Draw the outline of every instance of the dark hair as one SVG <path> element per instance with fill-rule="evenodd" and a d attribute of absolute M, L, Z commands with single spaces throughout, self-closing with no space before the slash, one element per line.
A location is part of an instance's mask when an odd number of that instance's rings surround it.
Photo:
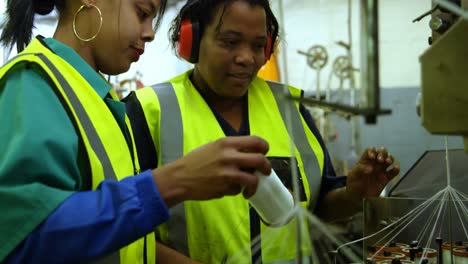
<path fill-rule="evenodd" d="M 7 47 L 11 47 L 16 43 L 18 52 L 22 51 L 31 39 L 35 13 L 42 15 L 49 14 L 57 5 L 57 9 L 62 10 L 64 6 L 64 2 L 61 0 L 8 0 L 6 12 L 8 16 L 2 34 L 0 38 L 0 42 Z"/>
<path fill-rule="evenodd" d="M 35 13 L 42 15 L 46 15 L 52 12 L 55 6 L 58 11 L 62 11 L 65 6 L 64 0 L 8 0 L 7 5 L 7 20 L 0 38 L 0 42 L 6 47 L 12 48 L 13 45 L 16 44 L 18 53 L 22 51 L 28 45 L 31 40 L 32 32 L 34 24 L 34 17 Z M 165 11 L 167 0 L 161 0 L 157 18 L 155 25 L 155 31 L 160 25 Z"/>
<path fill-rule="evenodd" d="M 155 33 L 159 28 L 161 24 L 163 17 L 164 16 L 167 4 L 167 0 L 160 0 L 160 4 L 157 16 L 156 21 L 154 28 Z"/>
<path fill-rule="evenodd" d="M 169 32 L 169 38 L 172 46 L 175 51 L 179 40 L 179 32 L 181 21 L 188 18 L 199 23 L 200 37 L 202 36 L 208 24 L 212 23 L 217 9 L 223 4 L 223 11 L 218 26 L 219 27 L 225 11 L 229 4 L 236 1 L 243 1 L 248 3 L 253 6 L 261 6 L 264 8 L 266 15 L 267 31 L 272 37 L 272 44 L 271 54 L 274 50 L 274 43 L 277 41 L 279 33 L 279 24 L 270 7 L 269 0 L 188 0 L 184 6 L 181 9 L 176 17 L 172 22 Z"/>

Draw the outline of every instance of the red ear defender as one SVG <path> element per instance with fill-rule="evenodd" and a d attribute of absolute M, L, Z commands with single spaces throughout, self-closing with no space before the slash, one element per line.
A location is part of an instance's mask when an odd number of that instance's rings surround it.
<path fill-rule="evenodd" d="M 270 59 L 271 55 L 272 47 L 273 43 L 272 42 L 272 38 L 270 33 L 268 33 L 267 37 L 267 41 L 265 49 L 265 60 L 264 64 L 265 63 Z"/>
<path fill-rule="evenodd" d="M 177 51 L 180 57 L 191 63 L 196 63 L 198 60 L 199 45 L 200 41 L 199 34 L 199 26 L 198 22 L 193 22 L 188 18 L 182 20 L 179 30 L 179 34 L 178 47 Z"/>

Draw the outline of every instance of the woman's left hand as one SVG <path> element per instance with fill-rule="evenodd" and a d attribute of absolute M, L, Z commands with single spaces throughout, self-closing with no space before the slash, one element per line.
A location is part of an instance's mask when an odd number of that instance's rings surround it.
<path fill-rule="evenodd" d="M 400 169 L 398 165 L 394 165 L 394 157 L 383 147 L 377 149 L 374 147 L 370 147 L 365 150 L 360 159 L 350 172 L 347 179 L 347 191 L 350 196 L 362 199 L 365 197 L 378 197 L 382 191 L 390 180 L 392 180 L 399 173 Z"/>

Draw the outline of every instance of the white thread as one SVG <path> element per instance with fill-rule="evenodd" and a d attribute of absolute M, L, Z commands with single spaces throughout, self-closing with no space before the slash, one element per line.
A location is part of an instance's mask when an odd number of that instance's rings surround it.
<path fill-rule="evenodd" d="M 448 138 L 449 137 L 445 136 L 445 150 L 446 166 L 447 180 L 447 184 L 450 188 L 451 184 L 450 165 L 449 160 L 448 143 Z"/>
<path fill-rule="evenodd" d="M 435 199 L 431 199 L 422 204 L 416 208 L 412 210 L 399 221 L 398 221 L 394 223 L 402 222 L 397 225 L 397 227 L 398 227 L 402 225 L 407 221 L 406 225 L 402 228 L 392 237 L 384 244 L 384 246 L 388 245 L 390 241 L 392 241 L 402 232 L 415 220 L 428 208 Z M 378 244 L 388 236 L 392 235 L 392 231 L 390 231 L 390 232 L 377 242 L 377 244 Z M 367 237 L 366 239 L 371 237 L 383 231 L 389 227 L 392 225 L 390 225 L 388 226 L 382 230 L 372 235 Z M 383 246 L 371 257 L 373 258 L 379 253 L 383 250 Z M 414 217 L 410 217 L 414 214 L 418 214 Z M 423 205 L 425 206 L 420 206 Z M 399 229 L 394 229 L 397 230 Z"/>
<path fill-rule="evenodd" d="M 463 229 L 465 233 L 465 235 L 468 239 L 468 233 L 464 223 L 462 215 L 460 215 L 460 213 L 456 203 L 455 204 L 455 208 L 461 224 Z M 466 207 L 464 207 L 464 203 L 461 201 L 457 201 L 458 205 L 462 211 L 465 210 L 465 217 L 467 216 Z M 456 197 L 454 198 L 458 198 L 458 194 L 456 192 L 452 192 L 452 195 Z"/>
<path fill-rule="evenodd" d="M 259 251 L 262 247 L 262 243 L 264 247 L 265 245 L 264 243 L 268 242 L 276 233 L 274 232 L 269 232 L 273 229 L 269 228 L 264 228 L 266 229 L 262 229 L 261 234 L 257 235 L 254 239 L 252 239 L 250 246 L 244 248 L 236 254 L 229 258 L 226 263 L 239 263 L 241 257 L 245 255 L 246 254 L 252 254 L 252 255 Z M 294 207 L 292 211 L 296 211 L 298 207 Z M 288 237 L 283 239 L 288 240 Z M 301 209 L 300 205 L 299 204 L 299 209 Z M 292 234 L 288 234 L 288 235 L 292 236 Z"/>
<path fill-rule="evenodd" d="M 329 228 L 319 220 L 316 216 L 311 213 L 306 211 L 306 215 L 309 222 L 316 229 L 310 229 L 320 231 L 329 239 L 334 243 L 336 244 L 340 244 L 340 243 L 339 239 L 332 235 Z M 353 262 L 360 262 L 359 258 L 357 257 L 355 253 L 346 248 L 343 252 L 347 258 L 351 260 Z M 319 262 L 315 262 L 313 263 L 317 263 Z"/>
<path fill-rule="evenodd" d="M 431 222 L 432 224 L 433 219 L 436 214 L 437 210 L 434 210 L 429 219 L 425 224 L 423 228 L 422 229 L 422 233 L 421 231 L 419 235 L 418 233 L 417 241 L 422 241 L 424 235 L 427 231 L 429 228 Z M 442 199 L 442 201 L 440 203 L 440 207 L 441 205 L 444 209 L 446 207 L 442 205 L 445 204 Z M 438 220 L 434 221 L 437 222 L 437 221 Z"/>
<path fill-rule="evenodd" d="M 429 247 L 431 243 L 432 239 L 434 236 L 435 231 L 437 226 L 437 223 L 441 216 L 442 208 L 443 204 L 445 204 L 444 201 L 441 201 L 440 206 L 438 211 L 439 211 L 437 218 L 434 223 L 434 226 L 426 244 L 426 245 L 424 248 L 420 262 L 422 259 L 427 258 L 427 254 L 429 253 Z M 446 190 L 449 192 L 450 192 L 450 189 Z"/>
<path fill-rule="evenodd" d="M 288 189 L 283 184 L 272 168 L 270 176 L 266 176 L 257 171 L 255 173 L 259 178 L 257 189 L 254 195 L 248 199 L 250 203 L 256 210 L 263 221 L 272 226 L 280 226 L 285 224 L 292 216 L 294 205 L 294 201 L 292 196 Z"/>
<path fill-rule="evenodd" d="M 407 213 L 407 214 L 397 221 L 391 224 L 379 231 L 375 233 L 359 239 L 343 244 L 336 249 L 336 251 L 339 251 L 340 249 L 345 247 L 365 240 L 373 237 L 398 224 L 402 224 L 400 222 L 412 215 L 414 211 L 416 211 L 422 207 L 426 207 L 427 209 L 427 204 L 429 204 L 433 202 L 431 201 L 443 194 L 443 189 L 433 196 L 434 199 L 429 199 L 411 211 Z"/>

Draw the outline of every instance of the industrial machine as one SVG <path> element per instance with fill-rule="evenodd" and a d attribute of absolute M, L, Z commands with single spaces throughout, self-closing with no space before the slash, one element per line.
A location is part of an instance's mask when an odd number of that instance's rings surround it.
<path fill-rule="evenodd" d="M 436 0 L 430 24 L 432 35 L 429 39 L 431 46 L 420 58 L 422 73 L 422 91 L 421 114 L 423 126 L 431 133 L 435 134 L 458 135 L 462 135 L 464 139 L 464 148 L 468 152 L 468 111 L 466 111 L 468 104 L 468 21 L 439 3 Z M 448 2 L 455 8 L 459 4 L 464 10 L 468 10 L 468 0 Z"/>
<path fill-rule="evenodd" d="M 466 227 L 468 223 L 467 207 L 468 203 L 468 153 L 468 123 L 468 73 L 468 21 L 467 17 L 468 0 L 454 1 L 442 1 L 434 0 L 431 10 L 424 15 L 431 15 L 430 23 L 431 35 L 428 39 L 430 46 L 420 57 L 422 82 L 420 111 L 423 126 L 431 133 L 445 135 L 461 135 L 464 139 L 464 150 L 427 151 L 401 179 L 389 193 L 389 197 L 366 199 L 364 207 L 364 242 L 363 253 L 370 263 L 394 263 L 405 260 L 414 263 L 468 263 L 468 236 Z"/>

